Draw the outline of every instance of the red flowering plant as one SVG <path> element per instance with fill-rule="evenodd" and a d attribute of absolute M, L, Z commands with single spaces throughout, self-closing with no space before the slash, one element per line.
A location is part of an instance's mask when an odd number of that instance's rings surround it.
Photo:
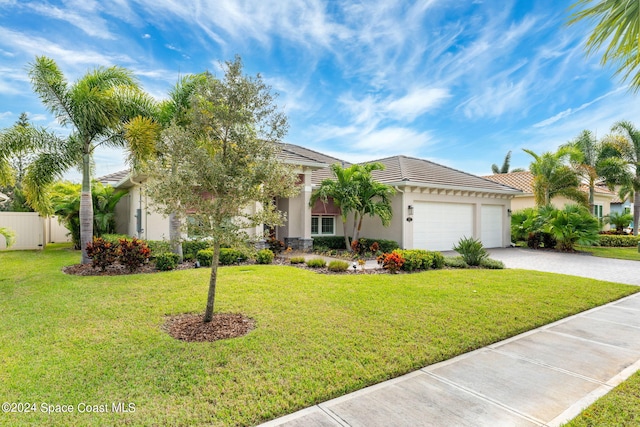
<path fill-rule="evenodd" d="M 120 263 L 126 266 L 130 272 L 134 271 L 142 264 L 147 262 L 152 252 L 144 241 L 134 237 L 132 240 L 124 239 L 119 239 L 119 259 Z"/>
<path fill-rule="evenodd" d="M 106 241 L 102 238 L 94 237 L 92 242 L 88 243 L 86 249 L 87 255 L 92 261 L 93 268 L 100 268 L 101 271 L 105 271 L 107 267 L 111 265 L 116 261 L 118 253 L 118 245 Z"/>
<path fill-rule="evenodd" d="M 404 257 L 399 253 L 395 251 L 391 253 L 384 254 L 378 257 L 378 262 L 382 264 L 383 268 L 388 270 L 392 274 L 396 274 L 400 270 L 403 265 L 405 261 Z"/>

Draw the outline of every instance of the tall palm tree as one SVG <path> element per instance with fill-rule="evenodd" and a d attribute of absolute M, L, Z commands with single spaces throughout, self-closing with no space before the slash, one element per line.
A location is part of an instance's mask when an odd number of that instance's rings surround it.
<path fill-rule="evenodd" d="M 588 130 L 583 130 L 575 139 L 561 147 L 570 151 L 570 162 L 581 178 L 588 182 L 589 189 L 588 198 L 589 208 L 592 214 L 595 214 L 594 209 L 594 204 L 595 184 L 601 176 L 601 170 L 599 163 L 601 159 L 602 145 L 597 140 L 592 132 Z"/>
<path fill-rule="evenodd" d="M 629 197 L 633 197 L 634 209 L 634 235 L 638 235 L 638 223 L 640 215 L 640 130 L 635 127 L 631 122 L 625 121 L 616 122 L 612 127 L 612 134 L 605 137 L 603 149 L 602 173 L 610 184 L 616 184 L 621 186 L 620 196 L 623 200 Z"/>
<path fill-rule="evenodd" d="M 98 146 L 128 148 L 132 158 L 146 151 L 144 143 L 150 143 L 150 138 L 137 137 L 134 145 L 127 140 L 126 134 L 149 135 L 154 132 L 144 132 L 153 127 L 153 122 L 139 117 L 154 117 L 155 104 L 149 96 L 142 92 L 130 71 L 120 67 L 101 67 L 89 72 L 74 83 L 69 84 L 54 60 L 40 55 L 30 66 L 28 72 L 34 91 L 48 110 L 56 117 L 60 124 L 72 128 L 68 137 L 52 141 L 44 152 L 40 153 L 29 169 L 25 178 L 25 189 L 28 201 L 33 207 L 42 212 L 51 211 L 44 195 L 53 181 L 73 166 L 81 165 L 82 181 L 80 208 L 82 263 L 90 262 L 86 252 L 86 246 L 93 238 L 93 213 L 91 191 L 91 176 L 92 154 Z"/>
<path fill-rule="evenodd" d="M 588 203 L 587 195 L 579 189 L 580 181 L 577 173 L 564 163 L 571 153 L 565 148 L 561 148 L 556 153 L 546 152 L 539 155 L 530 150 L 524 149 L 524 151 L 532 156 L 534 160 L 530 165 L 530 170 L 534 176 L 533 188 L 536 205 L 539 207 L 550 205 L 552 197 L 558 196 L 562 196 L 586 206 Z"/>
<path fill-rule="evenodd" d="M 640 2 L 633 0 L 602 0 L 595 2 L 591 0 L 578 0 L 571 7 L 574 11 L 569 20 L 569 26 L 584 20 L 595 21 L 596 24 L 586 43 L 586 51 L 588 56 L 601 51 L 602 46 L 607 46 L 601 60 L 602 66 L 611 63 L 616 67 L 615 75 L 621 75 L 623 81 L 629 81 L 634 92 L 640 89 L 640 54 L 638 41 L 640 37 Z"/>
<path fill-rule="evenodd" d="M 525 170 L 521 168 L 515 168 L 517 169 L 510 170 L 511 151 L 509 151 L 506 155 L 502 166 L 500 167 L 499 168 L 497 164 L 492 164 L 491 168 L 494 175 L 495 174 L 504 174 L 512 172 L 522 172 Z"/>

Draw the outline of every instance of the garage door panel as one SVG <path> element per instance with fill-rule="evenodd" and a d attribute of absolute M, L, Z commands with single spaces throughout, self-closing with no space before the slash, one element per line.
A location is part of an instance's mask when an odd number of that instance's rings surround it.
<path fill-rule="evenodd" d="M 474 206 L 471 204 L 467 204 L 432 202 L 415 202 L 414 207 L 413 235 L 414 248 L 433 250 L 451 250 L 456 243 L 464 236 L 470 237 L 473 236 L 474 212 Z"/>
<path fill-rule="evenodd" d="M 503 215 L 504 207 L 501 205 L 483 205 L 481 208 L 481 240 L 485 248 L 494 248 L 503 246 Z"/>

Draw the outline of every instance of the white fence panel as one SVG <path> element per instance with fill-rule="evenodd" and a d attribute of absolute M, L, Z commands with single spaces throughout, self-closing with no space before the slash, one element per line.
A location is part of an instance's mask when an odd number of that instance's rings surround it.
<path fill-rule="evenodd" d="M 8 228 L 17 234 L 15 244 L 9 249 L 14 250 L 20 250 L 43 249 L 45 244 L 45 219 L 39 216 L 38 213 L 28 212 L 0 212 L 0 227 Z M 6 249 L 6 243 L 4 237 L 0 235 L 0 250 Z"/>
<path fill-rule="evenodd" d="M 56 243 L 71 242 L 71 238 L 69 230 L 60 224 L 56 216 L 54 216 L 46 219 L 47 225 L 47 236 L 46 243 Z"/>

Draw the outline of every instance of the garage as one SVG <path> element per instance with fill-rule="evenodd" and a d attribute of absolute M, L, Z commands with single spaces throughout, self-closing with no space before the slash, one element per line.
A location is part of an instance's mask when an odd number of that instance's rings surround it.
<path fill-rule="evenodd" d="M 500 205 L 482 205 L 481 210 L 481 240 L 484 247 L 489 248 L 503 247 L 503 216 L 504 208 Z"/>
<path fill-rule="evenodd" d="M 463 237 L 473 237 L 474 233 L 473 227 L 474 221 L 474 205 L 461 203 L 423 202 L 415 202 L 414 207 L 413 232 L 413 247 L 417 249 L 440 250 L 452 250 L 453 246 Z"/>

